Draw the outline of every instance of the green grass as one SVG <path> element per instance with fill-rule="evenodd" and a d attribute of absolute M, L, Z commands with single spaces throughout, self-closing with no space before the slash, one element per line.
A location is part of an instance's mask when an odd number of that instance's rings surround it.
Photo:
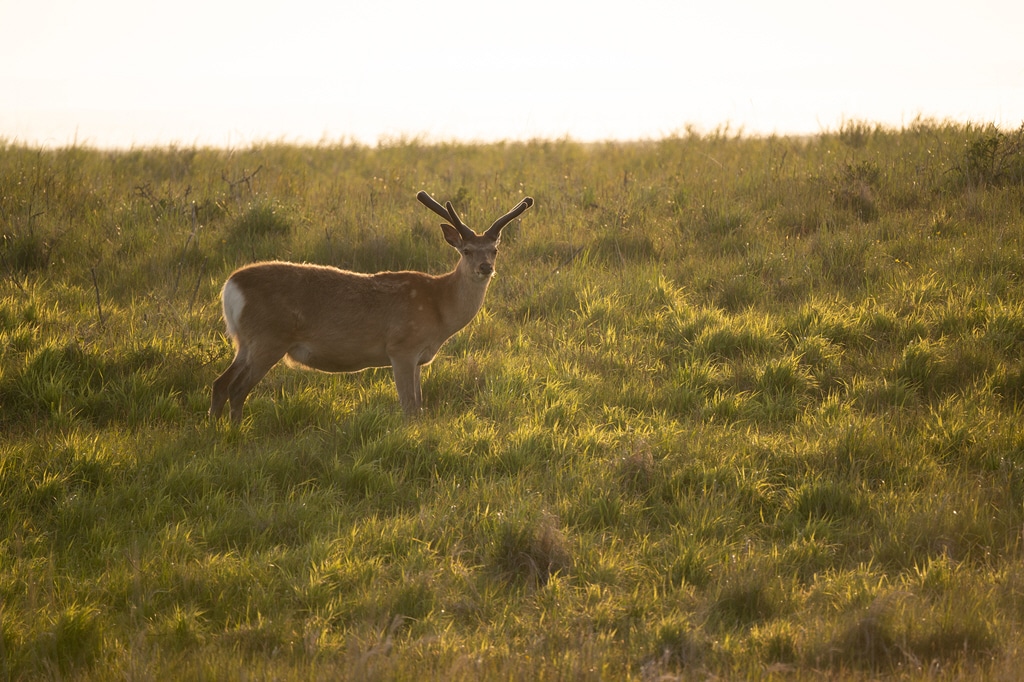
<path fill-rule="evenodd" d="M 249 149 L 41 150 L 0 141 L 0 679 L 664 679 L 668 678 L 1013 679 L 1024 662 L 1024 174 L 1024 132 L 919 120 L 901 131 L 858 123 L 808 139 L 689 135 L 630 145 L 540 141 L 486 145 L 260 146 Z M 479 317 L 447 344 L 424 376 L 425 414 L 404 421 L 389 370 L 334 376 L 275 368 L 253 393 L 241 428 L 206 423 L 210 383 L 232 358 L 219 315 L 218 288 L 232 268 L 262 257 L 317 262 L 365 271 L 411 268 L 440 273 L 454 264 L 434 217 L 414 200 L 421 188 L 455 203 L 466 222 L 478 229 L 529 193 L 536 209 L 505 229 L 497 276 Z"/>

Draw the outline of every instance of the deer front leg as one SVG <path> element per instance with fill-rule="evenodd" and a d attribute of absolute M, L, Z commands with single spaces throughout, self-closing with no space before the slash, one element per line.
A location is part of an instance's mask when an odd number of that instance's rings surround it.
<path fill-rule="evenodd" d="M 415 361 L 396 358 L 392 358 L 392 367 L 397 390 L 402 407 L 406 415 L 410 417 L 414 416 L 420 411 L 422 403 L 420 380 L 420 367 Z"/>

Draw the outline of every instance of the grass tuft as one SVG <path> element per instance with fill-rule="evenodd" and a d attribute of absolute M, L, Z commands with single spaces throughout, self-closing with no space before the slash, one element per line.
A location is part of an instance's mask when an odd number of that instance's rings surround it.
<path fill-rule="evenodd" d="M 572 566 L 571 555 L 564 535 L 551 515 L 544 513 L 523 518 L 501 518 L 494 529 L 491 541 L 490 562 L 493 571 L 500 577 L 511 582 L 535 586 L 543 586 L 555 575 L 568 571 Z"/>

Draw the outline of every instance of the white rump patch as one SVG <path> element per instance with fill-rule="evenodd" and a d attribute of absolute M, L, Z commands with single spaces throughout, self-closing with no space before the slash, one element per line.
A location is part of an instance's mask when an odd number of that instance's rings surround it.
<path fill-rule="evenodd" d="M 245 304 L 245 297 L 238 285 L 233 280 L 229 279 L 225 284 L 222 290 L 222 299 L 224 318 L 226 323 L 228 335 L 236 339 L 238 335 L 238 323 L 240 316 Z"/>

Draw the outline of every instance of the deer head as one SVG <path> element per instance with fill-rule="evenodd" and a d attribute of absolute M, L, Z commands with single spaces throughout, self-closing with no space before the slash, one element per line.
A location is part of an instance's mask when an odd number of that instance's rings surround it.
<path fill-rule="evenodd" d="M 501 230 L 509 223 L 533 205 L 533 198 L 527 197 L 509 212 L 500 217 L 482 234 L 477 234 L 463 222 L 449 201 L 443 206 L 424 191 L 420 191 L 417 195 L 418 200 L 448 222 L 441 224 L 445 239 L 452 247 L 459 251 L 462 257 L 459 266 L 476 279 L 485 281 L 494 274 L 494 266 Z"/>

